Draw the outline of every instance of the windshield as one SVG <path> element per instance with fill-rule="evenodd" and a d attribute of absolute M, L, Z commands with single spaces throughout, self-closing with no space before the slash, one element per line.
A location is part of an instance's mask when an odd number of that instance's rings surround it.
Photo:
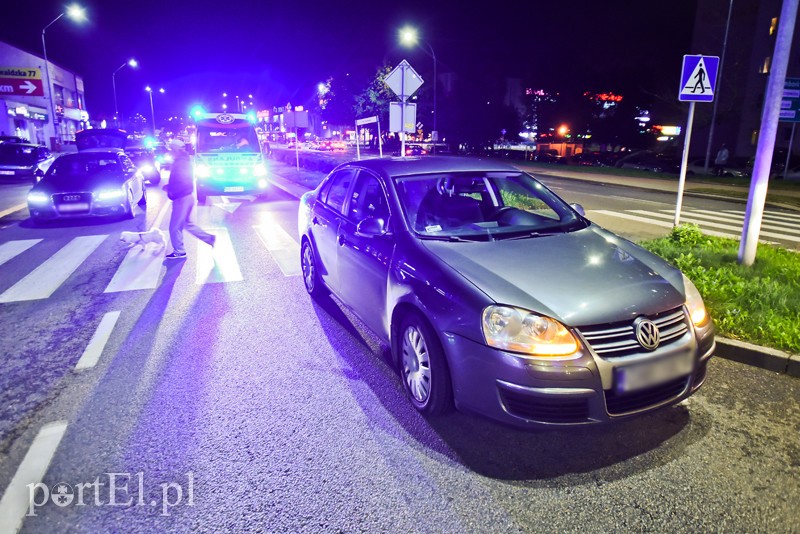
<path fill-rule="evenodd" d="M 97 154 L 82 154 L 78 156 L 64 157 L 57 158 L 46 174 L 50 176 L 81 175 L 90 174 L 94 174 L 102 172 L 112 172 L 120 170 L 120 165 L 116 158 L 107 155 Z"/>
<path fill-rule="evenodd" d="M 36 147 L 26 145 L 14 144 L 0 144 L 0 161 L 9 163 L 22 164 L 28 164 L 35 163 L 36 159 Z"/>
<path fill-rule="evenodd" d="M 210 127 L 206 126 L 198 126 L 197 137 L 197 152 L 259 152 L 259 145 L 256 132 L 253 126 L 249 124 L 237 127 L 225 126 Z"/>
<path fill-rule="evenodd" d="M 412 230 L 422 237 L 435 238 L 497 239 L 572 231 L 583 228 L 588 224 L 573 209 L 528 174 L 511 172 L 460 172 L 439 174 L 397 177 L 395 181 L 404 214 Z"/>

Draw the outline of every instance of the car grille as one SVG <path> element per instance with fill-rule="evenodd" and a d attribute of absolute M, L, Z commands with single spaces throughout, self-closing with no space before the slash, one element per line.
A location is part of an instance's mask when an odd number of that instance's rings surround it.
<path fill-rule="evenodd" d="M 684 376 L 658 386 L 635 392 L 622 394 L 618 394 L 613 390 L 605 390 L 605 396 L 608 414 L 617 415 L 627 413 L 651 407 L 662 403 L 679 396 L 684 392 L 688 384 L 688 377 Z"/>
<path fill-rule="evenodd" d="M 534 396 L 516 392 L 500 387 L 500 396 L 507 411 L 512 415 L 529 420 L 550 423 L 575 423 L 587 421 L 589 417 L 589 408 L 588 399 L 584 397 L 576 398 L 562 395 L 555 398 Z"/>
<path fill-rule="evenodd" d="M 579 327 L 579 331 L 597 355 L 605 359 L 614 360 L 612 359 L 640 352 L 644 349 L 636 339 L 633 321 Z M 659 346 L 664 346 L 676 342 L 688 332 L 689 328 L 683 308 L 680 307 L 647 317 L 657 325 L 660 336 Z"/>

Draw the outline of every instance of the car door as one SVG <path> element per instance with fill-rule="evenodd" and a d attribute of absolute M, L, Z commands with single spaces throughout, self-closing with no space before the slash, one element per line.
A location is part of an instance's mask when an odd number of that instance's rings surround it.
<path fill-rule="evenodd" d="M 391 225 L 389 204 L 386 192 L 381 180 L 369 171 L 361 169 L 358 174 L 348 197 L 345 216 L 342 220 L 337 234 L 339 293 L 343 301 L 360 316 L 363 321 L 376 332 L 386 335 L 388 326 L 386 305 L 389 268 L 395 245 L 394 236 L 388 230 Z M 369 236 L 358 235 L 357 230 L 359 222 L 369 218 L 384 220 L 387 233 L 383 235 Z"/>
<path fill-rule="evenodd" d="M 318 271 L 323 282 L 335 293 L 339 294 L 339 285 L 337 281 L 337 235 L 343 216 L 343 209 L 355 175 L 356 170 L 351 168 L 345 168 L 334 173 L 327 184 L 321 191 L 311 215 L 311 231 L 312 239 L 316 249 L 318 265 Z"/>
<path fill-rule="evenodd" d="M 119 157 L 120 164 L 129 186 L 132 190 L 134 202 L 138 202 L 144 194 L 144 180 L 137 168 L 133 163 L 128 156 L 124 154 L 120 154 Z"/>

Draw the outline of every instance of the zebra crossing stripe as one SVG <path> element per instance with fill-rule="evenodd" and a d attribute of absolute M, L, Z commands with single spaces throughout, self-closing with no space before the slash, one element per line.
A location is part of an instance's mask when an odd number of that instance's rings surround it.
<path fill-rule="evenodd" d="M 0 245 L 0 265 L 2 265 L 13 258 L 29 249 L 36 244 L 42 241 L 42 239 L 30 239 L 28 240 L 19 240 L 7 242 Z"/>
<path fill-rule="evenodd" d="M 93 236 L 80 236 L 75 238 L 21 280 L 0 295 L 0 303 L 5 303 L 44 299 L 50 297 L 109 235 L 95 235 Z"/>
<path fill-rule="evenodd" d="M 737 232 L 736 238 L 739 239 L 743 228 L 735 226 L 706 221 L 701 219 L 695 218 L 690 215 L 685 214 L 681 216 L 681 221 L 685 223 L 694 223 L 702 226 L 704 230 L 709 227 Z M 762 229 L 759 233 L 760 236 L 785 240 L 785 241 L 800 242 L 800 237 L 793 236 L 780 233 L 776 233 L 764 230 L 762 225 Z M 669 214 L 665 214 L 654 212 L 649 212 L 645 210 L 630 210 L 634 213 L 664 218 L 672 220 L 673 216 Z"/>
<path fill-rule="evenodd" d="M 243 278 L 228 230 L 224 228 L 207 230 L 217 237 L 214 248 L 198 240 L 197 259 L 196 284 L 200 285 L 208 283 L 222 283 L 242 281 Z"/>
<path fill-rule="evenodd" d="M 148 247 L 135 246 L 129 250 L 103 293 L 107 293 L 156 288 L 162 271 L 164 256 L 164 250 L 158 252 Z"/>
<path fill-rule="evenodd" d="M 278 224 L 273 223 L 271 224 L 264 224 L 252 227 L 256 230 L 259 237 L 266 247 L 273 259 L 278 265 L 285 277 L 301 275 L 301 270 L 299 258 L 300 252 L 299 244 Z"/>
<path fill-rule="evenodd" d="M 738 224 L 743 224 L 744 218 L 744 213 L 732 213 L 724 216 L 720 216 L 720 212 L 715 212 L 707 210 L 687 210 L 682 213 L 688 216 L 695 217 L 724 222 L 735 222 Z M 763 219 L 762 228 L 767 228 L 792 234 L 800 234 L 800 226 L 796 223 L 775 219 L 779 215 L 765 213 Z M 671 210 L 659 210 L 665 213 L 675 213 Z"/>
<path fill-rule="evenodd" d="M 786 211 L 780 212 L 769 211 L 765 211 L 765 215 L 772 215 L 779 216 L 783 218 L 796 221 L 800 224 L 800 214 Z M 741 213 L 743 216 L 743 212 L 739 212 L 731 210 L 725 210 L 726 213 Z"/>
<path fill-rule="evenodd" d="M 647 217 L 632 215 L 628 213 L 603 210 L 590 210 L 590 214 L 592 213 L 614 217 L 639 222 L 670 229 L 674 227 L 673 222 L 662 221 Z M 706 229 L 702 229 L 704 234 L 717 237 L 739 239 L 741 236 Z"/>

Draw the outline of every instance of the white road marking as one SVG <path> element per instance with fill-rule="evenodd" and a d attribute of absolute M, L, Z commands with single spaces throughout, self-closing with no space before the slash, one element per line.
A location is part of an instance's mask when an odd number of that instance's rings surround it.
<path fill-rule="evenodd" d="M 42 239 L 31 239 L 29 240 L 19 240 L 7 242 L 0 245 L 0 265 L 2 265 L 13 258 L 29 249 L 36 244 L 42 241 Z"/>
<path fill-rule="evenodd" d="M 0 303 L 5 303 L 49 298 L 69 277 L 109 235 L 96 235 L 94 236 L 80 236 L 73 239 L 64 247 L 13 286 L 0 295 Z"/>
<path fill-rule="evenodd" d="M 710 227 L 733 232 L 739 238 L 741 237 L 742 227 L 706 221 L 692 216 L 691 213 L 681 214 L 681 221 L 685 223 L 694 223 L 706 227 Z M 765 237 L 781 239 L 794 242 L 800 242 L 800 237 L 767 231 L 763 230 L 763 224 L 759 235 Z M 657 217 L 666 218 L 672 220 L 674 216 L 668 213 L 664 214 L 642 210 L 632 210 L 633 213 L 648 215 L 652 217 Z"/>
<path fill-rule="evenodd" d="M 223 228 L 207 230 L 216 236 L 216 242 L 214 248 L 198 240 L 196 284 L 235 282 L 243 280 L 231 239 L 227 229 Z"/>
<path fill-rule="evenodd" d="M 2 211 L 0 211 L 0 218 L 2 218 L 6 216 L 21 210 L 27 207 L 27 203 L 22 203 L 17 205 L 16 205 L 6 209 Z"/>
<path fill-rule="evenodd" d="M 298 243 L 279 225 L 273 222 L 269 224 L 264 224 L 253 227 L 264 244 L 281 270 L 284 276 L 296 276 L 301 274 L 300 257 L 300 248 Z"/>
<path fill-rule="evenodd" d="M 97 363 L 104 349 L 120 315 L 121 311 L 113 311 L 105 314 L 98 326 L 94 334 L 75 367 L 75 371 L 94 367 Z"/>
<path fill-rule="evenodd" d="M 167 211 L 171 206 L 171 201 L 167 202 L 164 202 L 158 214 L 151 227 L 152 228 L 160 228 L 163 220 L 166 215 Z"/>
<path fill-rule="evenodd" d="M 737 213 L 719 214 L 721 213 L 708 210 L 688 210 L 684 213 L 688 216 L 724 222 L 743 224 L 744 218 L 744 213 Z M 762 222 L 762 228 L 768 228 L 773 230 L 786 232 L 796 234 L 800 234 L 800 227 L 797 223 L 776 219 L 776 214 L 765 213 Z M 659 210 L 665 213 L 675 213 L 671 210 Z"/>
<path fill-rule="evenodd" d="M 156 288 L 162 271 L 166 246 L 164 250 L 158 251 L 151 245 L 144 247 L 137 245 L 129 250 L 104 292 L 107 293 Z"/>
<path fill-rule="evenodd" d="M 58 447 L 66 431 L 68 425 L 67 421 L 57 421 L 43 426 L 34 439 L 29 449 L 0 500 L 0 532 L 7 533 L 13 533 L 19 530 L 30 505 L 32 495 L 28 488 L 28 484 L 36 484 L 41 482 Z"/>

